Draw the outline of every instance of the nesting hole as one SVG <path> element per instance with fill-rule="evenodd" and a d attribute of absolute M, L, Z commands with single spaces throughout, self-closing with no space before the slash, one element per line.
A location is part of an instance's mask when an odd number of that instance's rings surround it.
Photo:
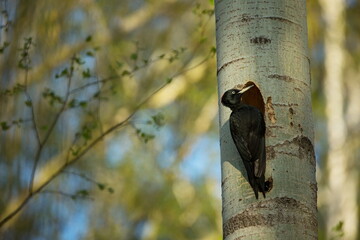
<path fill-rule="evenodd" d="M 263 97 L 258 87 L 254 82 L 250 81 L 249 81 L 244 84 L 236 85 L 235 88 L 240 89 L 242 89 L 248 86 L 253 85 L 255 86 L 253 87 L 247 91 L 242 95 L 242 101 L 246 104 L 253 106 L 257 108 L 261 111 L 264 116 L 265 114 L 265 105 L 263 99 Z"/>

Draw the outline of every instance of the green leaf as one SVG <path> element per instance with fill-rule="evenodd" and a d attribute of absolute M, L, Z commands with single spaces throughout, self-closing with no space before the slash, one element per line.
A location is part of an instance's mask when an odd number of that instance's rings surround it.
<path fill-rule="evenodd" d="M 90 35 L 86 37 L 88 38 L 85 39 L 86 42 L 90 42 L 92 40 L 92 36 Z"/>
<path fill-rule="evenodd" d="M 85 64 L 85 60 L 84 62 L 80 57 L 74 57 L 73 59 L 75 62 L 76 63 L 79 65 L 81 65 Z"/>
<path fill-rule="evenodd" d="M 82 189 L 82 190 L 77 191 L 76 195 L 79 195 L 84 197 L 89 196 L 89 193 L 86 189 Z"/>
<path fill-rule="evenodd" d="M 63 69 L 60 73 L 61 74 L 56 74 L 55 77 L 56 78 L 64 77 L 65 75 L 65 77 L 68 76 L 69 72 L 68 68 Z"/>
<path fill-rule="evenodd" d="M 90 51 L 87 51 L 86 54 L 86 56 L 93 57 L 94 57 L 94 53 Z"/>
<path fill-rule="evenodd" d="M 6 123 L 8 122 L 4 122 L 4 121 L 0 123 L 2 130 L 6 131 L 7 130 L 11 127 Z"/>
<path fill-rule="evenodd" d="M 85 140 L 90 140 L 92 138 L 92 134 L 90 130 L 88 129 L 84 130 L 83 129 L 82 136 Z"/>
<path fill-rule="evenodd" d="M 337 225 L 332 228 L 333 231 L 340 232 L 343 230 L 343 226 L 344 222 L 343 221 L 339 221 Z"/>
<path fill-rule="evenodd" d="M 126 70 L 124 70 L 121 75 L 123 76 L 130 75 L 130 72 Z"/>
<path fill-rule="evenodd" d="M 156 126 L 159 127 L 163 126 L 165 124 L 164 120 L 165 118 L 163 114 L 162 113 L 158 113 L 158 114 L 152 116 L 152 119 Z"/>
<path fill-rule="evenodd" d="M 199 42 L 201 43 L 199 44 L 202 44 L 206 42 L 207 38 L 206 37 L 202 37 Z"/>
<path fill-rule="evenodd" d="M 73 146 L 70 150 L 72 155 L 75 156 L 77 156 L 80 152 L 81 148 L 75 149 Z"/>
<path fill-rule="evenodd" d="M 343 239 L 344 235 L 345 235 L 343 227 L 344 223 L 343 221 L 340 221 L 332 228 L 332 232 L 333 230 L 335 236 L 332 238 L 330 239 Z"/>
<path fill-rule="evenodd" d="M 105 184 L 101 183 L 97 183 L 97 185 L 100 190 L 104 190 L 106 186 Z"/>
<path fill-rule="evenodd" d="M 136 53 L 132 53 L 130 57 L 132 60 L 136 61 L 138 58 L 138 54 Z"/>
<path fill-rule="evenodd" d="M 214 46 L 210 49 L 210 53 L 213 55 L 217 54 L 216 53 L 216 47 Z"/>
<path fill-rule="evenodd" d="M 80 107 L 85 108 L 87 106 L 87 102 L 85 101 L 80 101 L 79 104 Z"/>
<path fill-rule="evenodd" d="M 1 47 L 0 48 L 0 53 L 3 53 L 6 48 L 10 45 L 10 43 L 5 41 Z"/>
<path fill-rule="evenodd" d="M 210 18 L 214 13 L 214 9 L 206 9 L 202 10 L 202 12 L 203 15 L 208 15 Z"/>
<path fill-rule="evenodd" d="M 77 100 L 76 99 L 72 99 L 68 104 L 69 107 L 72 108 L 76 107 L 77 103 Z"/>
<path fill-rule="evenodd" d="M 90 78 L 91 77 L 90 70 L 88 67 L 86 70 L 82 72 L 83 79 L 84 78 Z"/>
<path fill-rule="evenodd" d="M 43 98 L 48 99 L 49 103 L 51 106 L 55 104 L 53 103 L 63 103 L 64 99 L 63 101 L 62 97 L 58 96 L 54 91 L 48 88 L 45 88 L 42 94 Z"/>
<path fill-rule="evenodd" d="M 137 136 L 138 135 L 141 139 L 142 141 L 143 139 L 144 143 L 146 143 L 155 138 L 155 135 L 154 135 L 147 133 L 141 131 L 141 129 L 136 129 Z"/>
<path fill-rule="evenodd" d="M 28 101 L 25 101 L 25 105 L 28 107 L 31 107 L 32 106 L 32 102 L 30 100 L 26 100 Z"/>
<path fill-rule="evenodd" d="M 118 61 L 116 61 L 117 66 L 118 68 L 122 68 L 123 64 L 122 62 Z"/>

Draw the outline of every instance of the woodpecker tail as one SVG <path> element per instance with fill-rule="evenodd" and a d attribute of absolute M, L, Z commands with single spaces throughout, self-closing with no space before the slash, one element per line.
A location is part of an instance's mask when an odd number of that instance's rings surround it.
<path fill-rule="evenodd" d="M 253 190 L 255 194 L 256 199 L 258 199 L 258 192 L 261 192 L 262 193 L 264 198 L 266 198 L 265 191 L 266 193 L 265 188 L 265 178 L 266 177 L 262 176 L 259 178 L 255 177 L 254 182 L 251 184 L 253 188 Z"/>

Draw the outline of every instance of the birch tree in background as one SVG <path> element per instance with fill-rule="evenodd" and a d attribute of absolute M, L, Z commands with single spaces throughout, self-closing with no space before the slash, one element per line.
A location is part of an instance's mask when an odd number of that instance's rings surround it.
<path fill-rule="evenodd" d="M 230 135 L 228 120 L 230 112 L 227 108 L 220 106 L 220 133 L 222 180 L 223 224 L 223 239 L 317 239 L 317 188 L 315 176 L 315 161 L 313 143 L 313 124 L 311 106 L 311 92 L 307 43 L 306 2 L 298 0 L 284 0 L 252 1 L 248 0 L 230 1 L 219 0 L 215 2 L 217 50 L 217 68 L 219 91 L 219 98 L 227 90 L 238 84 L 254 83 L 257 88 L 249 89 L 248 103 L 256 106 L 265 113 L 265 120 L 267 125 L 266 136 L 267 163 L 266 178 L 273 185 L 265 199 L 261 197 L 257 201 L 246 177 L 245 170 Z"/>
<path fill-rule="evenodd" d="M 326 100 L 327 129 L 329 146 L 327 162 L 328 181 L 328 189 L 323 197 L 322 201 L 326 201 L 327 216 L 327 234 L 332 235 L 333 228 L 339 223 L 343 222 L 344 239 L 356 239 L 358 224 L 358 209 L 356 200 L 357 196 L 357 171 L 352 171 L 351 157 L 347 156 L 348 149 L 346 148 L 347 136 L 347 125 L 344 115 L 344 83 L 343 78 L 345 63 L 345 20 L 344 16 L 345 12 L 345 1 L 341 0 L 335 0 L 330 2 L 325 0 L 320 1 L 326 23 L 325 34 L 325 71 L 324 88 Z M 350 94 L 350 96 L 356 96 L 356 94 Z"/>

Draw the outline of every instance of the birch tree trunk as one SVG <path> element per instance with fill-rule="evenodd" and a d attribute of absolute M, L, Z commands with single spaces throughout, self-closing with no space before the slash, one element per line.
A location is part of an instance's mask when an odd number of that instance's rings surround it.
<path fill-rule="evenodd" d="M 345 62 L 345 15 L 345 0 L 335 0 L 331 1 L 323 0 L 320 1 L 323 11 L 323 15 L 326 22 L 325 35 L 325 73 L 324 86 L 326 101 L 327 129 L 329 151 L 328 149 L 327 168 L 328 176 L 327 181 L 329 185 L 325 195 L 321 194 L 327 210 L 327 232 L 328 236 L 334 235 L 332 228 L 341 221 L 345 224 L 343 226 L 344 236 L 342 239 L 356 239 L 358 224 L 358 206 L 356 201 L 358 192 L 358 170 L 353 168 L 354 164 L 350 156 L 348 156 L 349 148 L 345 147 L 350 145 L 347 138 L 347 125 L 344 115 L 344 102 L 345 82 L 343 81 Z M 351 85 L 354 90 L 350 90 L 350 95 L 349 103 L 352 103 L 351 99 L 357 95 L 356 83 Z M 356 115 L 357 110 L 351 112 Z M 357 101 L 357 109 L 359 103 Z M 353 119 L 348 115 L 349 119 Z"/>
<path fill-rule="evenodd" d="M 307 45 L 306 0 L 269 0 L 265 1 L 243 0 L 216 0 L 215 4 L 217 49 L 217 69 L 219 88 L 219 98 L 227 90 L 238 84 L 244 84 L 250 81 L 258 87 L 252 93 L 249 103 L 258 106 L 262 112 L 265 108 L 267 162 L 266 177 L 274 185 L 265 198 L 260 197 L 257 201 L 248 182 L 243 164 L 231 138 L 228 121 L 230 110 L 220 105 L 220 136 L 222 177 L 223 233 L 224 239 L 317 239 L 317 186 L 315 176 L 316 167 L 313 144 L 313 124 L 311 106 L 311 94 L 308 50 Z"/>

